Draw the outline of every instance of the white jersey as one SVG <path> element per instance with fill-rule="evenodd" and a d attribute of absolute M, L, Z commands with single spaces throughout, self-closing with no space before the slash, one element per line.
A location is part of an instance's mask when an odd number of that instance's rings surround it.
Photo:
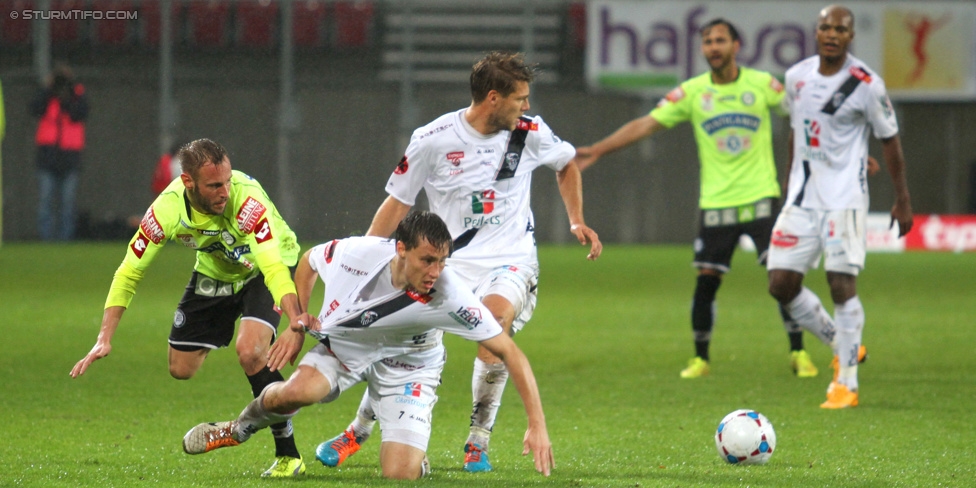
<path fill-rule="evenodd" d="M 848 53 L 843 69 L 830 76 L 824 76 L 819 73 L 819 56 L 810 57 L 793 66 L 786 72 L 785 81 L 787 92 L 783 102 L 790 115 L 793 138 L 793 155 L 786 203 L 806 208 L 824 210 L 857 209 L 867 211 L 869 201 L 867 177 L 868 135 L 869 128 L 879 140 L 897 136 L 898 128 L 893 108 L 888 98 L 883 80 L 860 60 Z"/>
<path fill-rule="evenodd" d="M 421 187 L 425 190 L 432 212 L 440 216 L 446 223 L 453 237 L 468 244 L 457 248 L 449 262 L 457 261 L 476 266 L 485 272 L 497 266 L 516 264 L 538 267 L 534 236 L 534 221 L 530 206 L 531 172 L 540 166 L 547 166 L 559 172 L 575 156 L 575 148 L 555 135 L 540 117 L 521 117 L 515 131 L 502 131 L 486 136 L 476 131 L 464 118 L 465 108 L 442 116 L 413 133 L 405 154 L 386 185 L 387 192 L 402 203 L 413 206 Z"/>
<path fill-rule="evenodd" d="M 443 330 L 470 340 L 483 341 L 502 333 L 502 329 L 488 309 L 478 301 L 467 287 L 449 267 L 445 267 L 429 295 L 392 288 L 390 263 L 395 255 L 395 240 L 376 237 L 352 237 L 319 245 L 310 251 L 309 264 L 325 284 L 325 295 L 322 309 L 318 317 L 322 328 L 309 334 L 327 345 L 347 369 L 355 373 L 361 372 L 377 361 L 405 354 L 442 347 Z"/>

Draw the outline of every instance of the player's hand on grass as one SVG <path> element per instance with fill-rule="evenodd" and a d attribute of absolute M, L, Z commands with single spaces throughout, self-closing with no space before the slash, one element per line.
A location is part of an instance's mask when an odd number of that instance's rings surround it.
<path fill-rule="evenodd" d="M 590 251 L 586 258 L 589 260 L 596 260 L 602 252 L 602 244 L 597 233 L 593 230 L 584 224 L 572 224 L 570 230 L 577 238 L 581 245 L 590 245 Z"/>
<path fill-rule="evenodd" d="M 599 158 L 592 149 L 592 146 L 584 146 L 582 147 L 577 147 L 575 156 L 571 162 L 575 162 L 581 172 L 596 162 Z"/>
<path fill-rule="evenodd" d="M 97 342 L 86 356 L 76 363 L 69 374 L 73 379 L 85 373 L 89 366 L 95 361 L 109 355 L 111 351 L 112 347 L 110 343 L 105 343 Z"/>
<path fill-rule="evenodd" d="M 536 470 L 546 476 L 550 475 L 551 469 L 555 468 L 555 463 L 553 455 L 552 446 L 545 428 L 534 428 L 530 426 L 526 431 L 523 442 L 524 447 L 522 455 L 527 455 L 530 451 L 533 453 L 535 466 Z"/>

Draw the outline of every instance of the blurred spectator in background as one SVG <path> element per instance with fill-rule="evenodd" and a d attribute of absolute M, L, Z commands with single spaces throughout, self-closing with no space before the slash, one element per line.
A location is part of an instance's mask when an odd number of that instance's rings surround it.
<path fill-rule="evenodd" d="M 172 144 L 166 153 L 162 154 L 159 159 L 155 168 L 152 179 L 151 186 L 152 193 L 154 197 L 159 195 L 175 178 L 179 177 L 182 172 L 179 160 L 173 157 L 183 144 L 177 142 Z"/>
<path fill-rule="evenodd" d="M 30 105 L 31 114 L 40 118 L 35 138 L 39 187 L 38 231 L 41 240 L 71 240 L 74 235 L 75 225 L 74 204 L 80 166 L 81 153 L 85 144 L 85 121 L 90 110 L 83 86 L 75 81 L 73 73 L 67 65 L 59 64 L 47 78 Z M 55 226 L 54 210 L 60 208 L 60 219 Z M 57 199 L 59 207 L 54 206 Z"/>

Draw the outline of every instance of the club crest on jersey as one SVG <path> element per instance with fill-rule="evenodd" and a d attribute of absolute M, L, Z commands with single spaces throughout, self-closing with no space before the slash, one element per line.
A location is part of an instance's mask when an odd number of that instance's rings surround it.
<path fill-rule="evenodd" d="M 360 317 L 360 322 L 363 327 L 368 326 L 379 318 L 378 314 L 375 311 L 369 310 L 362 313 Z"/>
<path fill-rule="evenodd" d="M 510 171 L 514 171 L 518 166 L 520 159 L 521 154 L 517 152 L 509 152 L 505 154 L 504 165 L 504 169 Z"/>
<path fill-rule="evenodd" d="M 756 100 L 755 96 L 752 92 L 746 91 L 741 96 L 741 101 L 744 105 L 748 106 L 752 106 Z"/>
<path fill-rule="evenodd" d="M 447 153 L 446 158 L 453 166 L 459 166 L 461 161 L 464 157 L 464 151 L 455 151 Z"/>
<path fill-rule="evenodd" d="M 234 244 L 236 240 L 234 236 L 227 230 L 222 230 L 220 237 L 228 247 Z"/>
<path fill-rule="evenodd" d="M 241 206 L 236 217 L 239 227 L 244 234 L 251 233 L 255 228 L 257 224 L 266 211 L 266 207 L 260 202 L 249 196 Z"/>
<path fill-rule="evenodd" d="M 394 174 L 399 175 L 405 174 L 408 170 L 409 166 L 408 160 L 405 154 L 398 163 L 394 171 Z"/>
<path fill-rule="evenodd" d="M 150 207 L 145 214 L 140 224 L 140 228 L 144 235 L 155 244 L 159 244 L 165 237 L 164 231 L 156 218 L 152 207 Z"/>

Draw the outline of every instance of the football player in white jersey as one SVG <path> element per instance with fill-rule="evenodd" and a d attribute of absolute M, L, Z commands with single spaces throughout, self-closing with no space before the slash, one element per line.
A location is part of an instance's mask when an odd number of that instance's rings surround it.
<path fill-rule="evenodd" d="M 330 402 L 359 382 L 367 382 L 371 408 L 379 420 L 383 438 L 379 454 L 383 477 L 395 479 L 416 479 L 430 472 L 426 452 L 431 430 L 431 418 L 445 357 L 442 335 L 446 331 L 474 341 L 504 361 L 524 403 L 528 419 L 523 455 L 532 450 L 536 469 L 548 477 L 554 462 L 537 384 L 526 357 L 459 276 L 445 266 L 452 249 L 452 238 L 443 220 L 431 212 L 417 212 L 407 216 L 397 226 L 394 239 L 366 236 L 336 240 L 311 248 L 299 261 L 295 277 L 300 303 L 307 303 L 318 277 L 325 285 L 323 308 L 317 318 L 294 324 L 298 332 L 303 328 L 320 342 L 306 354 L 288 381 L 271 384 L 232 421 L 200 424 L 184 435 L 183 448 L 189 454 L 201 454 L 218 448 L 240 445 L 261 428 L 292 418 L 302 406 Z M 293 360 L 301 350 L 301 344 L 280 342 L 281 346 L 272 347 L 269 361 L 279 367 Z"/>
<path fill-rule="evenodd" d="M 791 117 L 789 183 L 785 204 L 774 227 L 768 262 L 770 292 L 799 324 L 833 348 L 835 373 L 822 408 L 834 409 L 858 406 L 858 365 L 867 354 L 862 341 L 864 311 L 856 290 L 856 279 L 865 262 L 865 226 L 868 207 L 868 138 L 870 131 L 881 141 L 884 159 L 893 181 L 896 200 L 891 211 L 891 222 L 899 225 L 899 237 L 910 232 L 913 219 L 897 122 L 882 79 L 847 50 L 854 37 L 854 16 L 845 6 L 831 5 L 820 11 L 816 34 L 819 54 L 798 63 L 787 71 L 785 82 L 787 93 L 784 102 Z M 803 285 L 804 273 L 819 264 L 821 254 L 834 306 L 834 316 L 827 315 L 818 297 Z"/>
<path fill-rule="evenodd" d="M 448 264 L 468 285 L 510 336 L 527 323 L 535 307 L 538 266 L 534 236 L 534 223 L 530 205 L 531 172 L 542 165 L 554 169 L 573 233 L 581 244 L 591 246 L 587 259 L 596 260 L 603 249 L 597 234 L 584 223 L 580 171 L 572 160 L 576 149 L 556 136 L 542 118 L 522 116 L 529 108 L 529 85 L 534 75 L 532 67 L 526 65 L 522 55 L 492 52 L 473 66 L 470 82 L 472 101 L 470 106 L 442 116 L 414 131 L 404 155 L 386 184 L 389 196 L 380 206 L 366 235 L 387 237 L 413 205 L 420 190 L 424 189 L 432 211 L 444 218 L 455 241 L 455 251 Z M 491 471 L 486 451 L 509 372 L 499 358 L 483 347 L 479 347 L 472 378 L 473 408 L 469 436 L 464 445 L 464 470 L 471 472 Z M 319 445 L 316 457 L 327 466 L 337 466 L 358 450 L 372 430 L 374 413 L 365 394 L 354 422 L 341 434 Z"/>

